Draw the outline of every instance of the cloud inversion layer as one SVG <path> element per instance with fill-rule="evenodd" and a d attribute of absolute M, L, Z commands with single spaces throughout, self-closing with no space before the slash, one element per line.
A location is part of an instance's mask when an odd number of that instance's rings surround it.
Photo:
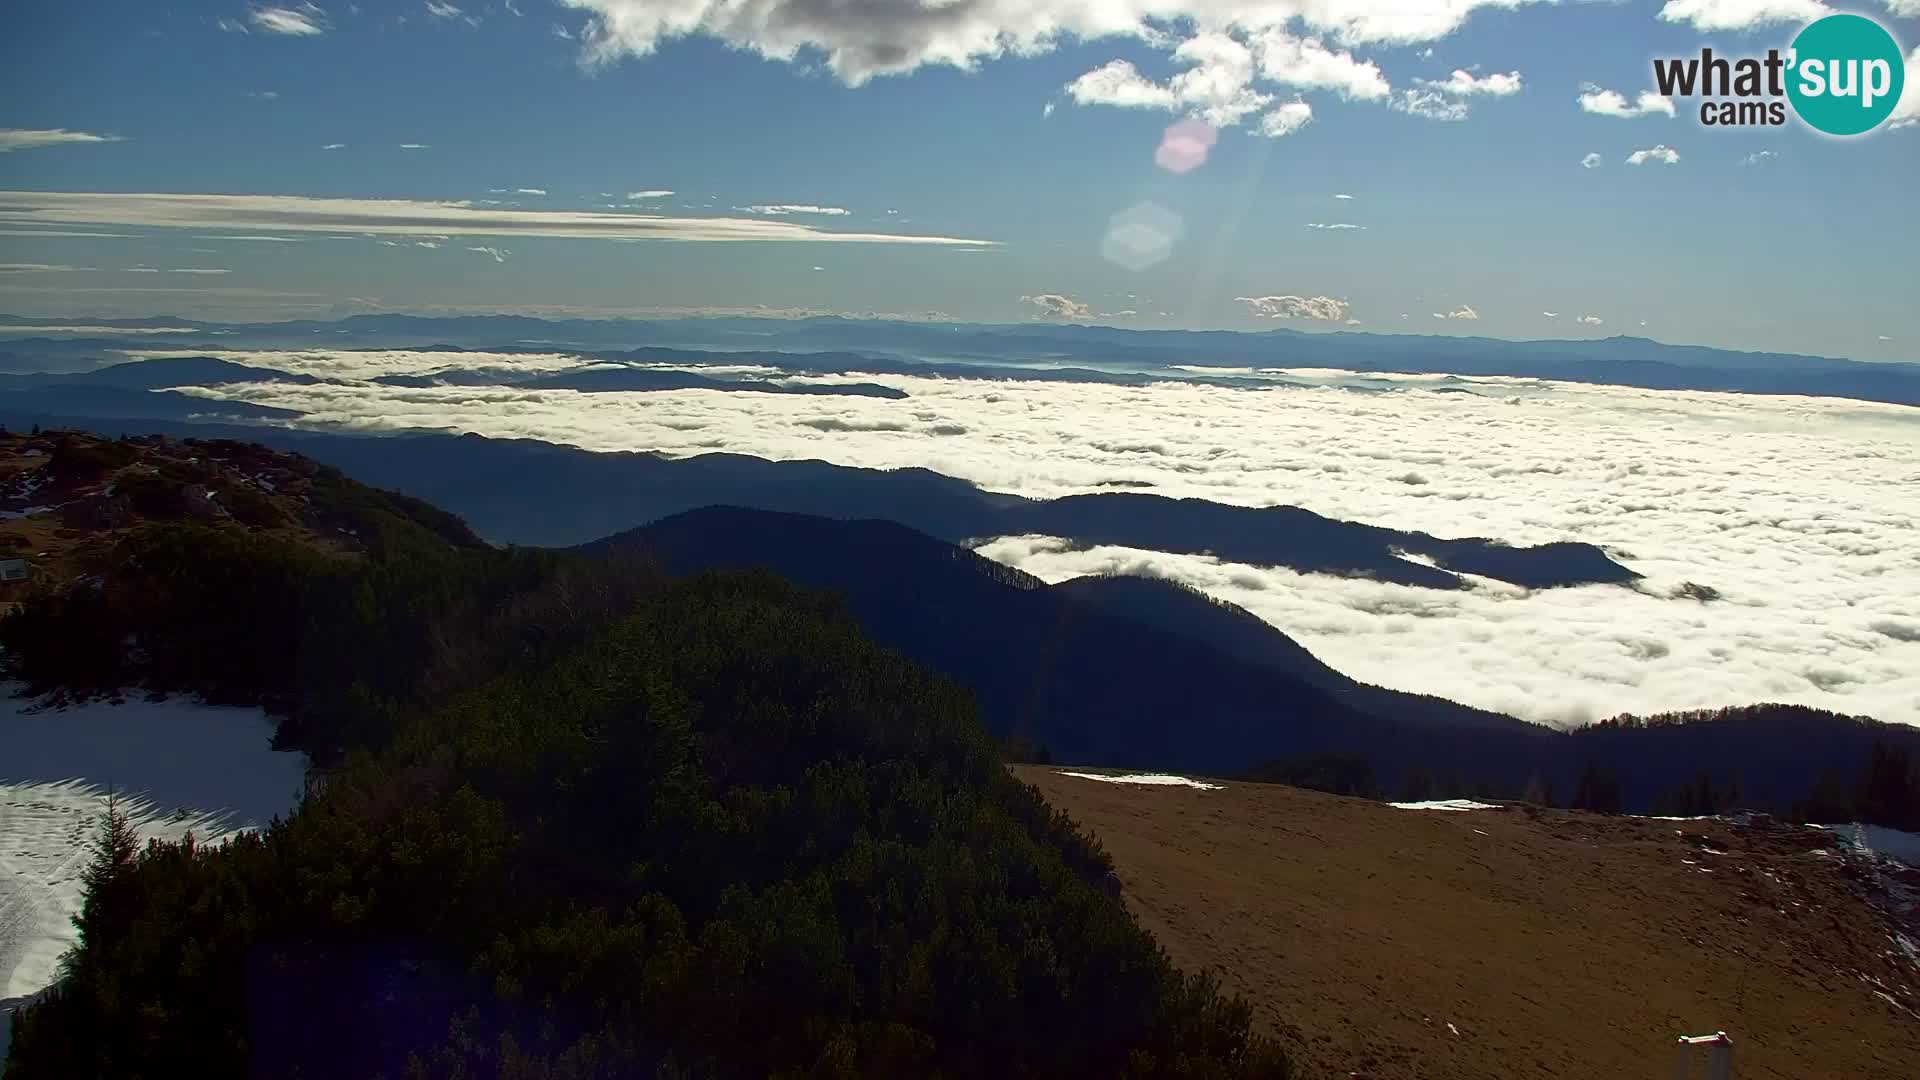
<path fill-rule="evenodd" d="M 1243 376 L 1300 383 L 1240 389 L 1178 382 L 1136 386 L 847 375 L 905 389 L 908 401 L 692 392 L 589 394 L 507 388 L 247 385 L 206 392 L 311 412 L 318 419 L 366 429 L 433 428 L 678 454 L 724 451 L 875 467 L 921 466 L 1036 498 L 1109 489 L 1117 481 L 1163 494 L 1244 505 L 1295 504 L 1329 516 L 1448 536 L 1490 536 L 1521 545 L 1571 539 L 1598 544 L 1647 577 L 1639 590 L 1613 585 L 1528 592 L 1495 583 L 1449 593 L 1148 552 L 1070 552 L 1046 541 L 996 541 L 985 552 L 1048 578 L 1114 568 L 1169 575 L 1252 609 L 1352 677 L 1548 721 L 1579 722 L 1618 713 L 1780 700 L 1920 724 L 1920 568 L 1907 490 L 1920 468 L 1912 408 L 1827 399 L 1658 391 L 1513 379 L 1254 371 Z M 312 353 L 218 353 L 236 361 L 354 378 L 379 369 L 473 366 L 473 354 Z M 1687 581 L 1714 587 L 1723 598 L 1705 603 L 1673 595 Z M 558 355 L 489 359 L 544 368 L 569 363 Z"/>

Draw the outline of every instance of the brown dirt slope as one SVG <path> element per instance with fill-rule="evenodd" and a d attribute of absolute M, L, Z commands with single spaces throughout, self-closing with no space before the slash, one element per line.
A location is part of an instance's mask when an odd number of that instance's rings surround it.
<path fill-rule="evenodd" d="M 1727 1030 L 1736 1040 L 1735 1075 L 1742 1079 L 1834 1077 L 1906 1080 L 1920 1076 L 1920 967 L 1895 942 L 1889 920 L 1867 901 L 1884 878 L 1865 861 L 1809 853 L 1832 836 L 1792 825 L 1770 828 L 1610 817 L 1563 811 L 1416 811 L 1274 785 L 1230 783 L 1220 790 L 1116 784 L 1064 776 L 1053 767 L 1019 766 L 1016 773 L 1098 837 L 1114 859 L 1126 902 L 1182 968 L 1214 968 L 1255 1006 L 1256 1022 L 1289 1045 L 1306 1076 L 1401 1078 L 1557 1077 L 1630 1078 L 1674 1076 L 1673 1036 Z"/>

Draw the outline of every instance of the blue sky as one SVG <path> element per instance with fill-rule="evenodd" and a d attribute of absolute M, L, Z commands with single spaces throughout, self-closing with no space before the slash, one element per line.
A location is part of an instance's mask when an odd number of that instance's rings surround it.
<path fill-rule="evenodd" d="M 0 11 L 0 149 L 0 311 L 278 318 L 358 310 L 565 310 L 610 315 L 684 309 L 933 314 L 986 322 L 1066 316 L 1122 325 L 1472 333 L 1514 338 L 1642 334 L 1665 340 L 1876 359 L 1920 360 L 1915 188 L 1920 122 L 1837 141 L 1799 126 L 1719 131 L 1699 125 L 1692 102 L 1625 118 L 1597 91 L 1616 90 L 1629 108 L 1651 84 L 1649 57 L 1783 48 L 1820 0 L 1676 0 L 1476 7 L 1475 0 L 961 0 L 932 12 L 913 2 L 871 4 L 857 21 L 823 0 L 517 0 L 512 4 L 86 4 L 21 0 Z M 1191 115 L 1213 121 L 1204 162 L 1178 172 L 1155 159 L 1170 126 Z M 1920 38 L 1917 0 L 1862 6 L 1910 50 Z M 169 201 L 104 197 L 115 192 L 256 197 Z"/>

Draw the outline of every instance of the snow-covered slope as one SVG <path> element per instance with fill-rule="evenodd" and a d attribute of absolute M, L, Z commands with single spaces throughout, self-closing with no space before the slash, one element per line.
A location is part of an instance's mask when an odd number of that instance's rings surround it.
<path fill-rule="evenodd" d="M 71 919 L 81 904 L 81 876 L 101 824 L 110 791 L 116 793 L 142 837 L 176 841 L 190 831 L 200 840 L 216 842 L 288 812 L 298 802 L 305 777 L 304 755 L 271 750 L 272 723 L 259 709 L 215 708 L 184 700 L 87 704 L 63 710 L 31 711 L 32 702 L 11 697 L 16 687 L 0 683 L 0 1014 L 47 986 L 57 975 L 60 957 L 75 940 Z M 11 1015 L 0 1015 L 0 1061 L 4 1059 Z"/>

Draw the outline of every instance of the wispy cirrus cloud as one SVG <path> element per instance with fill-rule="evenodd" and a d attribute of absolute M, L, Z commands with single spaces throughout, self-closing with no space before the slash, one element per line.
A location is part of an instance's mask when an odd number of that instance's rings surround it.
<path fill-rule="evenodd" d="M 758 204 L 735 208 L 736 210 L 766 216 L 810 215 L 825 216 L 847 216 L 851 212 L 844 208 L 807 204 Z M 630 195 L 629 198 L 643 197 L 645 193 L 640 196 Z"/>
<path fill-rule="evenodd" d="M 247 18 L 247 24 L 258 32 L 290 36 L 316 36 L 325 33 L 330 27 L 326 12 L 315 4 L 302 3 L 291 7 L 273 6 L 257 6 L 250 9 Z M 231 20 L 223 20 L 223 28 L 227 28 Z"/>
<path fill-rule="evenodd" d="M 106 143 L 122 141 L 122 136 L 63 129 L 34 129 L 0 128 L 0 153 L 57 145 Z"/>
<path fill-rule="evenodd" d="M 680 217 L 652 214 L 554 210 L 518 210 L 481 207 L 468 202 L 321 198 L 270 195 L 88 193 L 0 191 L 0 225 L 114 225 L 262 233 L 353 232 L 392 236 L 528 236 L 584 239 L 737 242 L 838 242 L 954 246 L 993 246 L 994 240 L 884 232 L 829 231 L 795 221 L 726 217 Z"/>

